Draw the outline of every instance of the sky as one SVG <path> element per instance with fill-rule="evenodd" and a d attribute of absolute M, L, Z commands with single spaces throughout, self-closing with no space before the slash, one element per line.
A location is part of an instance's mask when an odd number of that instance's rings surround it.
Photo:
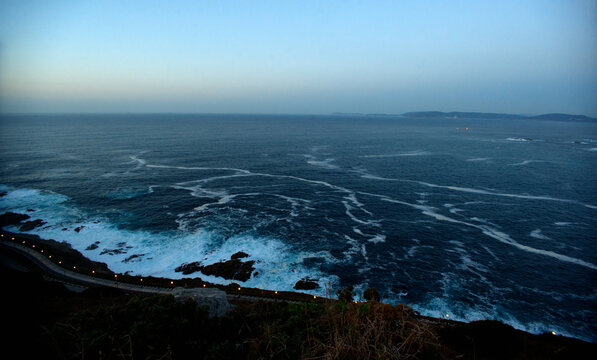
<path fill-rule="evenodd" d="M 0 1 L 0 112 L 105 112 L 260 113 L 324 114 L 333 112 L 396 113 L 427 110 L 497 112 L 527 114 L 559 112 L 597 116 L 597 0 L 408 1 L 150 1 L 60 1 Z"/>

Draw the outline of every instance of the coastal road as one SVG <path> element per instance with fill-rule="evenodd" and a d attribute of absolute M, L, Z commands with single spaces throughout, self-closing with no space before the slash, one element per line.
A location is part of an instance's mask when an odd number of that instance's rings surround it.
<path fill-rule="evenodd" d="M 24 256 L 34 265 L 52 278 L 68 286 L 101 286 L 113 288 L 132 293 L 149 294 L 171 294 L 173 289 L 171 288 L 156 287 L 130 284 L 107 279 L 97 278 L 71 271 L 57 265 L 38 252 L 34 250 L 24 246 L 1 239 L 0 244 L 13 251 Z M 270 301 L 284 301 L 294 303 L 300 303 L 298 301 L 270 298 L 272 297 L 264 297 L 241 295 L 235 295 L 227 293 L 228 300 L 259 301 L 259 300 Z"/>

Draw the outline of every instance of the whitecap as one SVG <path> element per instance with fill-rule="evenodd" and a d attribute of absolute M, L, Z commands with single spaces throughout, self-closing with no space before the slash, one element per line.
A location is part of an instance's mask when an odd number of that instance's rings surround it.
<path fill-rule="evenodd" d="M 531 163 L 534 163 L 545 162 L 541 160 L 525 160 L 517 163 L 507 164 L 510 166 L 522 166 L 527 165 Z"/>
<path fill-rule="evenodd" d="M 358 157 L 363 158 L 384 158 L 399 157 L 418 156 L 422 156 L 431 155 L 431 153 L 427 151 L 417 150 L 415 151 L 406 152 L 400 153 L 385 154 L 363 155 Z"/>
<path fill-rule="evenodd" d="M 550 240 L 552 239 L 543 234 L 541 229 L 534 229 L 530 234 L 530 236 L 537 239 L 546 240 Z"/>
<path fill-rule="evenodd" d="M 254 266 L 258 274 L 242 284 L 245 286 L 276 290 L 292 290 L 295 283 L 304 277 L 317 278 L 323 283 L 337 284 L 338 278 L 332 275 L 326 275 L 315 269 L 306 267 L 301 263 L 304 258 L 321 256 L 318 252 L 299 251 L 292 248 L 279 239 L 241 234 L 223 239 L 217 233 L 200 229 L 190 233 L 176 231 L 154 232 L 122 229 L 103 217 L 92 217 L 70 205 L 69 200 L 66 196 L 50 192 L 27 189 L 16 190 L 6 187 L 0 188 L 8 193 L 0 199 L 0 209 L 6 211 L 25 212 L 27 208 L 36 208 L 35 216 L 48 222 L 46 227 L 34 229 L 28 232 L 42 237 L 68 242 L 73 248 L 92 260 L 106 263 L 111 270 L 120 273 L 129 273 L 135 275 L 180 278 L 188 277 L 175 271 L 176 267 L 184 263 L 199 261 L 208 264 L 230 259 L 231 255 L 241 250 L 251 255 L 248 260 L 256 260 Z M 233 281 L 196 272 L 189 277 L 201 276 L 204 280 L 220 284 L 226 284 Z M 139 262 L 124 261 L 133 254 L 145 254 Z M 88 250 L 89 245 L 98 242 L 98 250 Z M 323 288 L 307 292 L 324 295 Z M 102 252 L 102 250 L 121 249 L 117 253 Z M 14 225 L 7 230 L 18 231 Z M 359 252 L 366 251 L 363 246 L 359 246 Z M 78 227 L 83 227 L 79 232 L 72 230 Z"/>

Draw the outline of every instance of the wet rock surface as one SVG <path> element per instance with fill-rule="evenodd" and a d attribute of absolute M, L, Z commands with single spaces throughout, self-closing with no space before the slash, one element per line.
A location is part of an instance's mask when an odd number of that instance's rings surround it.
<path fill-rule="evenodd" d="M 86 250 L 93 250 L 97 249 L 100 243 L 101 242 L 97 241 L 87 247 Z"/>
<path fill-rule="evenodd" d="M 200 262 L 195 262 L 183 264 L 176 268 L 175 269 L 176 272 L 181 272 L 185 275 L 188 275 L 198 271 L 206 275 L 210 275 L 222 277 L 226 279 L 233 280 L 246 281 L 251 278 L 252 273 L 255 269 L 253 260 L 244 262 L 237 257 L 246 257 L 250 255 L 240 252 L 233 255 L 230 260 L 216 263 L 209 265 L 204 265 Z"/>
<path fill-rule="evenodd" d="M 249 256 L 250 255 L 244 252 L 240 251 L 231 256 L 231 259 L 237 259 L 244 258 Z"/>
<path fill-rule="evenodd" d="M 37 227 L 39 227 L 47 223 L 40 219 L 37 219 L 32 221 L 27 221 L 20 226 L 19 229 L 21 231 L 28 231 L 32 230 Z"/>
<path fill-rule="evenodd" d="M 20 214 L 12 212 L 7 212 L 0 215 L 0 228 L 5 226 L 14 225 L 20 224 L 21 222 L 30 218 L 29 215 L 24 214 Z"/>
<path fill-rule="evenodd" d="M 305 278 L 300 280 L 294 285 L 294 289 L 299 290 L 311 290 L 320 288 L 320 286 L 317 281 L 320 279 L 318 279 Z"/>

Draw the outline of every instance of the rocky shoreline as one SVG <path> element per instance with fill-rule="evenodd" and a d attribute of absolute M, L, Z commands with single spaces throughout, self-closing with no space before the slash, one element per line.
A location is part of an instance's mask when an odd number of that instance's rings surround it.
<path fill-rule="evenodd" d="M 247 260 L 251 255 L 240 251 L 231 256 L 230 259 L 211 264 L 204 264 L 200 261 L 184 263 L 176 267 L 175 271 L 187 275 L 206 275 L 220 277 L 224 279 L 244 282 L 259 274 L 254 267 L 256 260 Z M 70 261 L 86 268 L 93 268 L 102 273 L 113 274 L 105 263 L 91 261 L 78 251 L 74 250 L 68 242 L 61 242 L 43 239 L 36 235 L 24 234 L 19 233 L 19 236 L 23 236 L 38 242 L 42 242 L 55 253 L 61 253 L 63 257 L 68 257 Z M 11 212 L 7 212 L 0 215 L 0 229 L 6 226 L 16 226 L 19 231 L 29 231 L 47 224 L 43 219 L 32 219 L 31 215 Z M 294 286 L 294 290 L 312 290 L 321 288 L 318 279 L 305 278 L 298 281 Z M 130 247 L 125 242 L 117 244 L 116 248 L 103 249 L 100 254 L 116 255 L 126 253 Z M 146 254 L 131 254 L 123 262 L 138 261 Z M 85 250 L 94 250 L 99 248 L 101 242 L 97 241 L 88 246 Z M 73 230 L 78 233 L 85 227 L 81 226 Z M 28 209 L 31 214 L 35 209 Z M 68 231 L 65 227 L 62 231 Z"/>
<path fill-rule="evenodd" d="M 134 276 L 112 272 L 105 263 L 93 261 L 87 258 L 68 243 L 49 239 L 43 239 L 36 235 L 10 232 L 3 230 L 3 226 L 16 226 L 20 231 L 23 226 L 27 229 L 42 226 L 46 223 L 40 219 L 32 219 L 29 215 L 8 212 L 0 215 L 0 225 L 2 240 L 9 240 L 34 249 L 46 255 L 57 264 L 67 269 L 98 277 L 115 280 L 119 282 L 166 288 L 218 288 L 231 294 L 280 300 L 285 301 L 322 303 L 331 300 L 299 292 L 287 291 L 273 291 L 254 288 L 244 288 L 235 282 L 224 286 L 203 281 L 200 277 L 177 279 Z M 231 280 L 245 281 L 255 275 L 254 260 L 242 261 L 251 257 L 247 253 L 237 252 L 228 260 L 204 266 L 201 262 L 184 263 L 177 267 L 176 271 L 188 275 L 196 273 L 218 276 Z M 468 324 L 446 319 L 438 319 L 417 315 L 422 319 L 435 323 L 450 324 L 463 324 L 460 329 L 468 329 L 473 332 L 483 321 Z M 499 327 L 499 331 L 537 337 L 545 336 L 553 334 L 534 335 L 510 327 L 497 321 L 486 321 L 495 327 Z M 299 290 L 310 290 L 319 288 L 318 279 L 305 278 L 300 280 L 295 284 L 294 289 Z M 573 342 L 583 342 L 580 340 L 563 337 L 558 335 L 557 337 L 567 339 Z M 97 242 L 89 246 L 98 246 Z M 134 254 L 129 261 L 134 260 Z"/>

